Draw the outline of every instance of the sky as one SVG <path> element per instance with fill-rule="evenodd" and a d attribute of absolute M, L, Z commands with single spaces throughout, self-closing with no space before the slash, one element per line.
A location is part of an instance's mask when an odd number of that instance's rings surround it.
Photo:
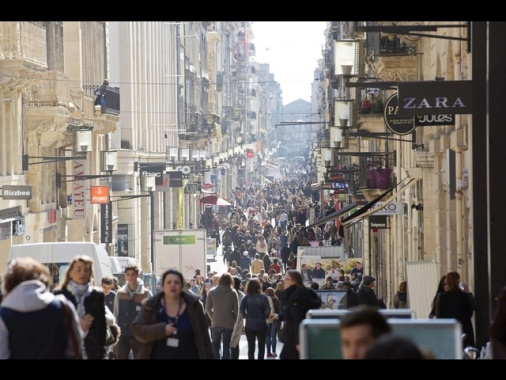
<path fill-rule="evenodd" d="M 252 22 L 252 26 L 254 37 L 252 41 L 255 45 L 256 55 L 254 59 L 259 63 L 269 63 L 270 72 L 274 75 L 274 80 L 280 84 L 282 90 L 283 106 L 296 100 L 301 99 L 311 102 L 311 84 L 314 79 L 314 71 L 318 66 L 317 61 L 322 58 L 322 47 L 325 43 L 324 33 L 327 22 L 323 21 L 314 22 L 304 21 L 300 22 L 284 21 L 277 22 L 273 21 L 265 22 Z"/>

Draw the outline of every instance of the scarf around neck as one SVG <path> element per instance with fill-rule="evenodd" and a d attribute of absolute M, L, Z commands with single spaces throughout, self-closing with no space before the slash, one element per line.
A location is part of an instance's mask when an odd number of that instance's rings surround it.
<path fill-rule="evenodd" d="M 67 283 L 67 288 L 70 292 L 76 299 L 77 303 L 77 309 L 79 317 L 83 317 L 85 315 L 84 300 L 91 292 L 91 288 L 89 283 L 83 285 L 75 283 L 74 281 L 70 280 L 68 284 Z"/>

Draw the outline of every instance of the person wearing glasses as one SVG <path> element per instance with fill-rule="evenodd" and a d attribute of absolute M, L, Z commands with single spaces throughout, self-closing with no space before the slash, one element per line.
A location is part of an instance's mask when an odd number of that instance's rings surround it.
<path fill-rule="evenodd" d="M 284 282 L 284 286 L 285 290 L 280 294 L 280 300 L 283 305 L 283 309 L 281 313 L 275 313 L 271 315 L 271 320 L 277 320 L 284 321 L 288 330 L 288 334 L 279 357 L 282 359 L 299 359 L 299 325 L 306 316 L 308 310 L 313 309 L 319 309 L 322 303 L 321 299 L 315 291 L 304 286 L 302 275 L 298 270 L 288 270 L 285 275 Z"/>

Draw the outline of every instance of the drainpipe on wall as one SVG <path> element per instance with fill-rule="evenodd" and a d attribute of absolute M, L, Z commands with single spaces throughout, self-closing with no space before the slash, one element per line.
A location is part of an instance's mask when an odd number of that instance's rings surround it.
<path fill-rule="evenodd" d="M 462 206 L 463 205 L 462 198 L 462 192 L 457 185 L 456 188 L 455 194 L 456 200 L 456 231 L 457 253 L 457 270 L 462 276 L 463 256 L 462 252 L 463 232 L 463 224 L 462 217 L 463 219 Z M 456 184 L 461 183 L 462 177 L 462 153 L 461 149 L 456 148 L 455 151 Z"/>

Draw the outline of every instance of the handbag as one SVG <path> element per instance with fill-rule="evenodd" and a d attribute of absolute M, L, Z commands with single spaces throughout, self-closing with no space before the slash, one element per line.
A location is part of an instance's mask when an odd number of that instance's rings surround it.
<path fill-rule="evenodd" d="M 281 343 L 285 343 L 286 340 L 288 335 L 288 329 L 286 323 L 282 322 L 282 324 L 279 330 L 277 335 L 278 339 Z"/>
<path fill-rule="evenodd" d="M 119 326 L 115 323 L 111 326 L 107 325 L 106 328 L 106 346 L 109 347 L 116 345 L 118 343 L 120 335 L 121 335 L 121 330 Z"/>

